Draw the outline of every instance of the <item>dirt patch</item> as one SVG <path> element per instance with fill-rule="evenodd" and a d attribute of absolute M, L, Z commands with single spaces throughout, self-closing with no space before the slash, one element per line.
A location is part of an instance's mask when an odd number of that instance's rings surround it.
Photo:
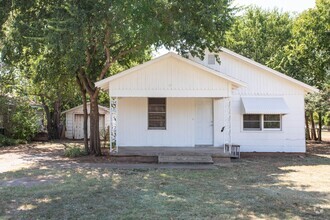
<path fill-rule="evenodd" d="M 63 157 L 64 151 L 64 145 L 61 143 L 51 143 L 53 142 L 43 143 L 35 142 L 29 144 L 10 147 L 6 147 L 0 148 L 0 173 L 19 170 L 19 169 L 28 168 L 37 164 L 37 163 L 50 161 L 69 160 Z"/>
<path fill-rule="evenodd" d="M 314 141 L 308 141 L 307 144 L 307 153 L 312 154 L 325 154 L 330 155 L 330 140 L 329 142 L 327 141 L 320 142 Z"/>

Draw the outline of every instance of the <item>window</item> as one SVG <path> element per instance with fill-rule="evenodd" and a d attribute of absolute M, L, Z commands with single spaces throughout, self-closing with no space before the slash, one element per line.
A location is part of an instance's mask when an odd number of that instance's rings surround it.
<path fill-rule="evenodd" d="M 281 127 L 281 119 L 280 115 L 274 115 L 266 114 L 268 115 L 264 115 L 264 129 L 280 129 Z"/>
<path fill-rule="evenodd" d="M 166 128 L 166 99 L 164 98 L 149 98 L 148 101 L 148 129 L 153 130 L 165 130 Z"/>
<path fill-rule="evenodd" d="M 281 115 L 279 114 L 244 114 L 243 117 L 243 130 L 280 130 L 281 128 Z"/>
<path fill-rule="evenodd" d="M 243 129 L 246 130 L 261 130 L 261 119 L 260 115 L 249 114 L 245 114 L 244 116 L 243 114 Z"/>
<path fill-rule="evenodd" d="M 208 57 L 208 64 L 210 65 L 214 65 L 216 60 L 215 57 L 215 55 L 213 54 L 209 54 Z"/>

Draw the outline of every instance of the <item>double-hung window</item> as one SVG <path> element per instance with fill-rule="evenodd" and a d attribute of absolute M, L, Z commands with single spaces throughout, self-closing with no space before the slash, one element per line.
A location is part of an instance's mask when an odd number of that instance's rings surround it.
<path fill-rule="evenodd" d="M 263 128 L 266 129 L 273 129 L 277 130 L 281 129 L 281 115 L 277 114 L 266 114 L 264 115 L 263 116 Z"/>
<path fill-rule="evenodd" d="M 166 128 L 166 98 L 148 98 L 148 129 L 151 130 L 165 130 Z"/>
<path fill-rule="evenodd" d="M 280 114 L 244 114 L 243 117 L 243 130 L 250 131 L 273 130 L 281 130 L 282 122 L 281 123 L 282 118 Z"/>
<path fill-rule="evenodd" d="M 261 115 L 255 114 L 244 114 L 243 117 L 243 126 L 244 130 L 261 130 Z"/>

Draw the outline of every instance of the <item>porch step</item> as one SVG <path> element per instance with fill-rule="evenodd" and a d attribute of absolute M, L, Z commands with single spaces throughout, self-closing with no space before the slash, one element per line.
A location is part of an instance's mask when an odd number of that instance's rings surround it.
<path fill-rule="evenodd" d="M 175 156 L 159 155 L 158 158 L 158 163 L 169 164 L 169 163 L 178 164 L 212 164 L 214 163 L 211 156 L 200 156 L 202 155 L 196 156 Z"/>

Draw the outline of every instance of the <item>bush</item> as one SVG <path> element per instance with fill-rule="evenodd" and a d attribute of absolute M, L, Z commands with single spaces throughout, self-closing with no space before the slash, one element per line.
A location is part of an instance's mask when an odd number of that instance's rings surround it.
<path fill-rule="evenodd" d="M 11 98 L 4 96 L 0 96 L 0 114 L 2 123 L 2 127 L 4 127 L 4 134 L 8 137 L 15 139 L 20 139 L 29 141 L 38 132 L 39 128 L 38 121 L 40 121 L 40 117 L 38 117 L 36 109 L 35 109 L 30 105 L 28 100 L 17 98 Z"/>
<path fill-rule="evenodd" d="M 18 144 L 26 144 L 26 141 L 25 140 L 15 139 L 10 138 L 0 134 L 0 147 L 9 146 L 17 145 Z"/>
<path fill-rule="evenodd" d="M 38 131 L 37 116 L 35 111 L 27 104 L 22 104 L 18 106 L 17 107 L 14 113 L 11 118 L 12 124 L 11 131 L 12 137 L 16 139 L 31 140 L 31 139 Z"/>
<path fill-rule="evenodd" d="M 75 145 L 76 146 L 65 145 L 65 150 L 64 154 L 66 157 L 73 158 L 87 155 L 86 151 L 84 150 L 80 147 Z"/>

